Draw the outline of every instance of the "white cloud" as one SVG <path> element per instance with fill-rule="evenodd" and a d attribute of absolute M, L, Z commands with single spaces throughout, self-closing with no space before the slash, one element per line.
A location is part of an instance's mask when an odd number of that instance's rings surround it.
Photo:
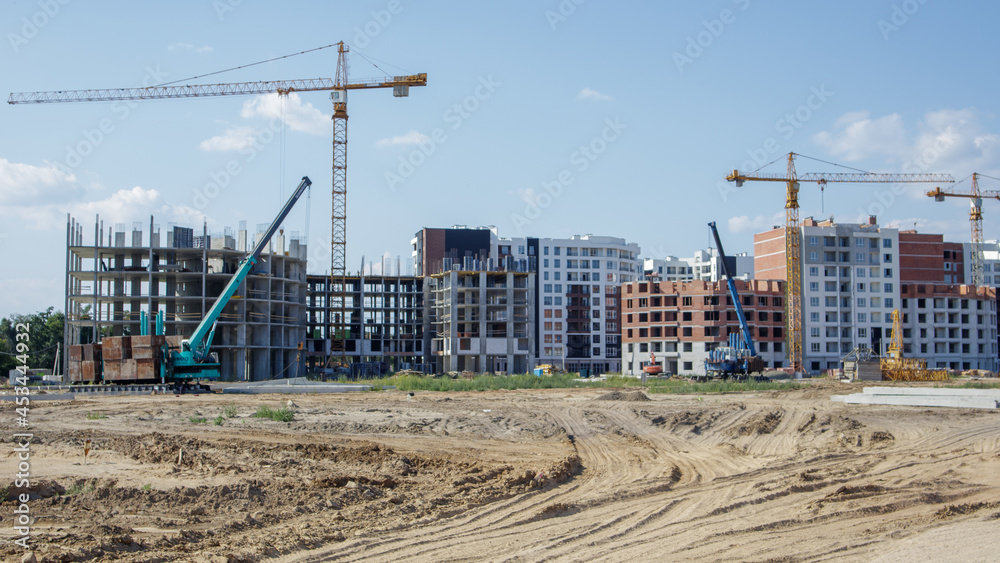
<path fill-rule="evenodd" d="M 576 100 L 603 101 L 610 101 L 612 100 L 611 96 L 599 92 L 588 87 L 584 87 L 577 95 Z"/>
<path fill-rule="evenodd" d="M 778 213 L 770 216 L 758 215 L 752 218 L 746 215 L 732 217 L 728 219 L 728 227 L 730 232 L 735 233 L 739 233 L 748 232 L 755 233 L 771 229 L 776 226 L 782 226 L 785 222 L 783 213 Z"/>
<path fill-rule="evenodd" d="M 136 186 L 130 189 L 122 189 L 101 200 L 67 204 L 63 201 L 49 201 L 11 211 L 36 229 L 45 229 L 55 226 L 60 228 L 64 225 L 66 212 L 77 217 L 92 217 L 99 214 L 105 222 L 130 222 L 140 218 L 155 215 L 158 221 L 171 221 L 183 224 L 193 224 L 201 221 L 205 214 L 189 206 L 167 203 L 158 190 Z M 0 215 L 4 214 L 5 208 L 0 207 Z"/>
<path fill-rule="evenodd" d="M 1000 136 L 986 130 L 986 117 L 972 107 L 958 110 L 948 109 L 929 111 L 911 128 L 906 125 L 902 116 L 895 113 L 875 118 L 867 111 L 849 112 L 838 119 L 833 130 L 817 133 L 813 140 L 832 154 L 846 161 L 856 161 L 871 158 L 884 158 L 888 165 L 906 172 L 950 172 L 959 178 L 975 171 L 991 174 L 997 174 L 1000 154 Z"/>
<path fill-rule="evenodd" d="M 403 135 L 381 139 L 376 142 L 376 147 L 380 149 L 395 146 L 414 146 L 423 143 L 429 142 L 430 138 L 426 135 L 415 130 L 411 130 Z"/>
<path fill-rule="evenodd" d="M 181 42 L 177 42 L 168 46 L 167 48 L 169 52 L 178 51 L 192 51 L 198 53 L 210 53 L 214 51 L 212 47 L 207 45 L 200 47 L 196 47 L 189 43 Z"/>
<path fill-rule="evenodd" d="M 224 133 L 201 142 L 199 146 L 200 149 L 207 152 L 219 152 L 238 151 L 249 147 L 254 143 L 257 133 L 253 128 L 244 126 L 235 126 L 230 128 Z"/>
<path fill-rule="evenodd" d="M 322 135 L 331 131 L 330 116 L 325 114 L 316 108 L 310 103 L 303 103 L 299 95 L 293 92 L 283 98 L 277 93 L 259 95 L 245 103 L 240 114 L 244 118 L 284 119 L 285 124 L 293 131 L 298 131 L 316 135 Z M 284 111 L 281 110 L 284 102 Z"/>
<path fill-rule="evenodd" d="M 516 190 L 518 195 L 525 203 L 532 204 L 536 204 L 538 197 L 537 191 L 533 188 L 520 188 Z"/>
<path fill-rule="evenodd" d="M 72 173 L 65 172 L 56 165 L 48 164 L 41 166 L 11 162 L 4 158 L 0 158 L 0 205 L 7 207 L 29 205 L 51 201 L 64 201 L 78 197 L 82 190 Z"/>

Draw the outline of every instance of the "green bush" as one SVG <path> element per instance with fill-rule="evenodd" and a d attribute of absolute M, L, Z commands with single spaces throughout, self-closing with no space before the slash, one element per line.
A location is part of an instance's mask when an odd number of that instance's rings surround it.
<path fill-rule="evenodd" d="M 226 418 L 235 418 L 237 415 L 237 409 L 236 405 L 231 403 L 225 407 L 223 413 Z"/>
<path fill-rule="evenodd" d="M 86 414 L 86 416 L 88 420 L 92 420 L 107 419 L 107 415 L 106 415 L 102 413 L 91 412 Z"/>
<path fill-rule="evenodd" d="M 220 415 L 216 417 L 213 421 L 213 425 L 221 426 L 223 423 L 225 419 L 223 415 L 221 413 Z"/>
<path fill-rule="evenodd" d="M 207 418 L 203 417 L 189 417 L 189 421 L 194 424 L 202 424 L 207 422 Z"/>
<path fill-rule="evenodd" d="M 291 422 L 294 418 L 294 412 L 289 409 L 284 407 L 277 409 L 272 409 L 266 406 L 262 406 L 254 413 L 253 417 L 260 418 L 265 418 L 281 422 Z"/>

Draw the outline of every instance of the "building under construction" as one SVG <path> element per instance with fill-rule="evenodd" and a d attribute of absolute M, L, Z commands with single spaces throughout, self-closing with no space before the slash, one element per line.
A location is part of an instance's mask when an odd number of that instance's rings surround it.
<path fill-rule="evenodd" d="M 130 232 L 121 223 L 106 229 L 98 217 L 91 231 L 70 216 L 67 220 L 66 290 L 65 299 L 66 320 L 64 342 L 66 346 L 100 341 L 105 336 L 140 335 L 140 312 L 164 313 L 166 335 L 190 336 L 266 226 L 260 225 L 255 236 L 241 224 L 240 230 L 210 234 L 204 225 L 198 237 L 192 228 L 172 226 L 164 233 L 151 219 L 145 232 L 142 223 L 134 223 Z M 287 242 L 283 233 L 278 235 L 220 315 L 211 349 L 219 354 L 223 380 L 259 380 L 305 374 L 298 346 L 306 340 L 306 246 L 293 234 Z M 94 236 L 85 242 L 84 231 Z"/>
<path fill-rule="evenodd" d="M 330 334 L 330 276 L 307 275 L 308 297 L 306 318 L 308 337 L 306 351 L 306 361 L 310 372 L 324 370 L 332 374 L 348 374 L 354 376 L 375 376 L 406 369 L 428 372 L 434 370 L 428 364 L 424 308 L 424 278 L 411 276 L 370 275 L 360 274 L 346 277 L 344 334 Z M 343 355 L 332 351 L 332 340 L 343 341 Z"/>

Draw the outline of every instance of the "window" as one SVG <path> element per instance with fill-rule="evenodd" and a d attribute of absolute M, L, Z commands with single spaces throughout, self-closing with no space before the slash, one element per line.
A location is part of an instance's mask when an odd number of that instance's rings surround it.
<path fill-rule="evenodd" d="M 859 277 L 864 277 L 866 276 L 866 272 L 865 268 L 860 267 L 856 269 L 856 276 Z"/>
<path fill-rule="evenodd" d="M 682 351 L 685 352 L 692 352 L 693 350 L 693 344 L 690 342 L 685 342 L 682 347 Z"/>
<path fill-rule="evenodd" d="M 544 284 L 543 288 L 545 293 L 551 293 L 552 291 L 552 284 Z"/>
<path fill-rule="evenodd" d="M 810 287 L 810 291 L 819 291 L 819 286 L 818 282 L 810 282 L 809 289 Z"/>
<path fill-rule="evenodd" d="M 556 293 L 562 293 L 562 284 L 555 284 L 554 288 Z"/>
<path fill-rule="evenodd" d="M 865 253 L 861 252 L 857 252 L 856 255 L 856 262 L 860 263 L 864 263 L 866 258 Z"/>
<path fill-rule="evenodd" d="M 883 255 L 883 262 L 888 263 L 892 263 L 892 254 L 888 254 L 888 253 Z"/>
<path fill-rule="evenodd" d="M 860 338 L 867 338 L 867 328 L 862 327 L 857 329 L 859 339 Z"/>
<path fill-rule="evenodd" d="M 862 308 L 868 307 L 867 306 L 866 298 L 860 297 L 856 300 L 857 307 Z"/>
<path fill-rule="evenodd" d="M 865 313 L 858 313 L 857 316 L 857 320 L 862 323 L 867 322 L 867 314 Z"/>
<path fill-rule="evenodd" d="M 543 279 L 545 280 L 549 280 L 549 270 L 548 272 L 547 270 L 543 272 Z"/>
<path fill-rule="evenodd" d="M 562 306 L 562 297 L 560 296 L 556 296 L 554 299 L 554 305 L 557 306 Z"/>
<path fill-rule="evenodd" d="M 811 337 L 815 338 L 819 338 L 820 336 L 820 331 L 819 327 L 812 327 L 810 330 Z"/>
<path fill-rule="evenodd" d="M 551 306 L 552 304 L 552 300 L 553 300 L 552 296 L 544 296 L 543 299 L 543 305 L 547 306 Z M 546 313 L 551 313 L 551 310 L 547 310 Z"/>
<path fill-rule="evenodd" d="M 810 320 L 813 322 L 819 322 L 820 318 L 819 316 L 819 312 L 811 312 L 810 315 Z"/>
<path fill-rule="evenodd" d="M 891 283 L 887 283 L 883 284 L 883 291 L 888 293 L 892 293 L 893 291 L 893 284 Z"/>
<path fill-rule="evenodd" d="M 818 307 L 819 305 L 819 297 L 810 297 L 810 306 L 814 307 Z"/>
<path fill-rule="evenodd" d="M 809 254 L 809 260 L 813 261 L 817 261 L 818 259 L 818 252 L 816 251 L 810 251 Z"/>
<path fill-rule="evenodd" d="M 809 275 L 812 276 L 818 276 L 818 267 L 816 266 L 811 266 L 809 269 Z"/>
<path fill-rule="evenodd" d="M 893 276 L 893 272 L 892 268 L 885 268 L 884 271 L 883 277 L 887 278 L 891 278 Z"/>
<path fill-rule="evenodd" d="M 758 343 L 758 348 L 760 352 L 767 352 L 768 350 L 768 342 L 764 341 L 766 342 L 762 342 Z"/>
<path fill-rule="evenodd" d="M 684 361 L 686 362 L 683 362 L 683 370 L 687 371 L 691 371 L 693 368 L 693 362 L 688 361 Z"/>
<path fill-rule="evenodd" d="M 543 248 L 543 254 L 547 256 L 549 253 L 549 248 L 550 247 L 546 246 L 544 247 Z M 546 260 L 546 267 L 547 265 L 547 258 Z"/>
<path fill-rule="evenodd" d="M 812 342 L 814 343 L 811 343 L 811 352 L 817 353 L 820 352 L 820 343 L 816 342 Z"/>
<path fill-rule="evenodd" d="M 561 248 L 559 247 L 554 247 L 554 249 L 553 253 L 555 256 L 559 256 Z M 558 267 L 558 260 L 556 266 Z"/>
<path fill-rule="evenodd" d="M 857 288 L 856 288 L 858 292 L 865 292 L 866 290 L 866 284 L 862 282 L 858 282 L 860 283 L 857 283 Z"/>
<path fill-rule="evenodd" d="M 883 246 L 883 248 L 888 249 L 892 248 L 892 240 L 890 239 L 884 239 L 882 240 Z"/>
<path fill-rule="evenodd" d="M 554 267 L 556 268 L 560 268 L 561 266 L 561 260 L 559 259 L 554 259 Z M 555 253 L 558 254 L 558 253 L 559 252 Z"/>
<path fill-rule="evenodd" d="M 864 248 L 865 246 L 865 239 L 863 238 L 857 238 L 856 240 L 855 238 L 856 247 L 859 248 Z"/>
<path fill-rule="evenodd" d="M 561 272 L 557 271 L 555 271 L 554 274 L 554 280 L 559 281 L 561 278 Z"/>
<path fill-rule="evenodd" d="M 893 308 L 893 298 L 885 298 L 884 301 L 884 306 L 887 308 Z"/>
<path fill-rule="evenodd" d="M 818 237 L 814 236 L 810 236 L 809 238 L 808 236 L 808 242 L 810 246 L 817 246 L 818 244 Z"/>
<path fill-rule="evenodd" d="M 525 246 L 523 245 L 519 245 L 518 248 L 518 252 L 520 255 L 524 255 L 526 253 L 525 250 Z"/>

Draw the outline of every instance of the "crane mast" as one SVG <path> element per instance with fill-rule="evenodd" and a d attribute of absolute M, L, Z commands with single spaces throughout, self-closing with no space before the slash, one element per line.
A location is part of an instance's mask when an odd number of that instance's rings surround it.
<path fill-rule="evenodd" d="M 984 175 L 974 172 L 971 176 L 971 188 L 969 193 L 951 191 L 945 192 L 938 187 L 926 193 L 928 197 L 933 197 L 935 201 L 942 202 L 948 197 L 961 197 L 970 199 L 971 247 L 971 259 L 972 285 L 981 286 L 984 282 L 983 240 L 982 221 L 982 198 L 987 198 L 1000 200 L 1000 191 L 993 190 L 981 191 L 978 184 L 979 177 Z"/>
<path fill-rule="evenodd" d="M 747 181 L 784 182 L 786 186 L 785 256 L 786 260 L 786 342 L 788 363 L 798 373 L 802 368 L 801 237 L 798 197 L 800 182 L 814 182 L 825 188 L 827 182 L 876 183 L 953 182 L 953 178 L 947 174 L 924 173 L 920 174 L 883 174 L 858 171 L 849 173 L 815 173 L 797 174 L 794 159 L 799 155 L 789 152 L 785 175 L 752 172 L 746 175 L 735 169 L 725 178 L 740 187 Z"/>

